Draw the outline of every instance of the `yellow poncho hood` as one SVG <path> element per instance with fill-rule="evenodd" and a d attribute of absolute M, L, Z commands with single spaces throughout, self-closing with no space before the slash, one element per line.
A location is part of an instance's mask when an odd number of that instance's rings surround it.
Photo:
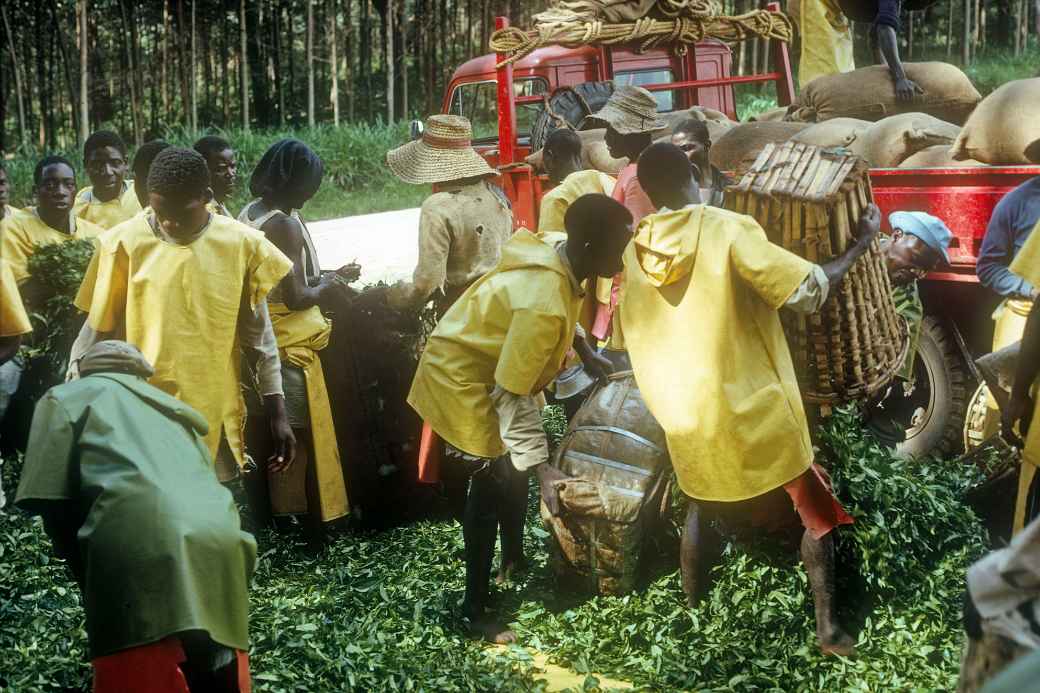
<path fill-rule="evenodd" d="M 639 268 L 643 271 L 647 282 L 656 287 L 672 284 L 686 277 L 692 272 L 701 230 L 700 220 L 702 208 L 695 207 L 687 210 L 661 212 L 648 217 L 638 227 L 632 242 Z M 694 221 L 687 226 L 687 220 Z"/>

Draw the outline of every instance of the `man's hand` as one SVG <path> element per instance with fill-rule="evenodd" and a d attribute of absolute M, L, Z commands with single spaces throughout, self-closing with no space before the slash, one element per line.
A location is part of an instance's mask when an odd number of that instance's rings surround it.
<path fill-rule="evenodd" d="M 1027 435 L 1034 404 L 1029 396 L 1013 392 L 1006 408 L 1002 413 L 1002 435 L 1007 443 L 1015 447 L 1021 449 L 1024 445 L 1022 438 L 1018 435 L 1019 431 L 1023 437 Z M 1018 432 L 1014 429 L 1018 425 Z"/>
<path fill-rule="evenodd" d="M 880 211 L 877 205 L 871 204 L 861 214 L 858 225 L 856 243 L 865 249 L 868 248 L 880 231 L 881 221 L 881 216 Z"/>
<path fill-rule="evenodd" d="M 555 482 L 569 478 L 560 470 L 552 466 L 548 463 L 541 463 L 536 468 L 540 486 L 541 497 L 550 515 L 555 516 L 559 515 L 559 495 L 557 486 Z"/>
<path fill-rule="evenodd" d="M 274 448 L 273 453 L 267 461 L 267 469 L 274 472 L 284 472 L 295 459 L 296 440 L 289 423 L 285 408 L 284 395 L 270 395 L 264 397 L 264 402 L 271 433 Z"/>
<path fill-rule="evenodd" d="M 322 304 L 325 306 L 333 306 L 352 299 L 356 293 L 349 285 L 350 280 L 338 271 L 326 273 L 322 275 L 317 288 L 320 293 Z"/>
<path fill-rule="evenodd" d="M 357 281 L 360 277 L 362 267 L 357 262 L 353 262 L 343 266 L 335 271 L 337 275 L 348 282 L 352 282 Z"/>
<path fill-rule="evenodd" d="M 894 85 L 897 100 L 901 102 L 910 102 L 916 97 L 925 93 L 923 89 L 918 85 L 904 76 L 895 80 Z"/>
<path fill-rule="evenodd" d="M 614 367 L 611 361 L 594 350 L 588 342 L 586 338 L 576 335 L 572 345 L 582 362 L 584 368 L 590 377 L 601 383 L 605 382 L 614 371 Z"/>

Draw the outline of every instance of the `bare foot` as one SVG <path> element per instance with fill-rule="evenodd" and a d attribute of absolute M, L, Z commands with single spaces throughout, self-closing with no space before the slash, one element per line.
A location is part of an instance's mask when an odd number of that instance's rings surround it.
<path fill-rule="evenodd" d="M 511 582 L 514 576 L 521 574 L 526 571 L 528 564 L 526 558 L 522 558 L 516 561 L 503 562 L 496 578 L 496 583 L 500 585 Z"/>
<path fill-rule="evenodd" d="M 836 629 L 828 635 L 818 633 L 818 641 L 822 653 L 826 655 L 834 655 L 846 657 L 853 657 L 855 654 L 855 639 L 841 629 Z"/>
<path fill-rule="evenodd" d="M 469 628 L 470 634 L 474 637 L 490 643 L 507 645 L 517 642 L 517 637 L 515 633 L 503 625 L 490 620 L 471 621 Z"/>

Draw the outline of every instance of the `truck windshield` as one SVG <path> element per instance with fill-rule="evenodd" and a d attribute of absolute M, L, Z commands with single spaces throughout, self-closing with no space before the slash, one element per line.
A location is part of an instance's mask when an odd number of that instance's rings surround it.
<path fill-rule="evenodd" d="M 498 136 L 497 81 L 486 81 L 458 85 L 452 95 L 450 113 L 468 118 L 472 124 L 474 141 L 495 141 Z M 540 102 L 530 104 L 517 104 L 517 122 L 518 136 L 522 137 L 530 134 L 532 124 L 540 107 Z M 541 78 L 528 78 L 514 80 L 514 88 L 516 96 L 544 95 L 548 89 L 547 81 Z"/>

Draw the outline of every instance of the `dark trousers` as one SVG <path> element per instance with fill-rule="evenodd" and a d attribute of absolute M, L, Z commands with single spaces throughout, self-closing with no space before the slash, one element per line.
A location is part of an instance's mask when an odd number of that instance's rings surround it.
<path fill-rule="evenodd" d="M 516 470 L 507 455 L 491 460 L 465 461 L 469 475 L 469 484 L 463 516 L 463 529 L 466 564 L 466 589 L 463 610 L 466 617 L 475 619 L 480 617 L 488 605 L 490 594 L 490 579 L 496 539 L 501 526 L 503 564 L 523 560 L 523 538 L 527 496 L 527 473 Z"/>

